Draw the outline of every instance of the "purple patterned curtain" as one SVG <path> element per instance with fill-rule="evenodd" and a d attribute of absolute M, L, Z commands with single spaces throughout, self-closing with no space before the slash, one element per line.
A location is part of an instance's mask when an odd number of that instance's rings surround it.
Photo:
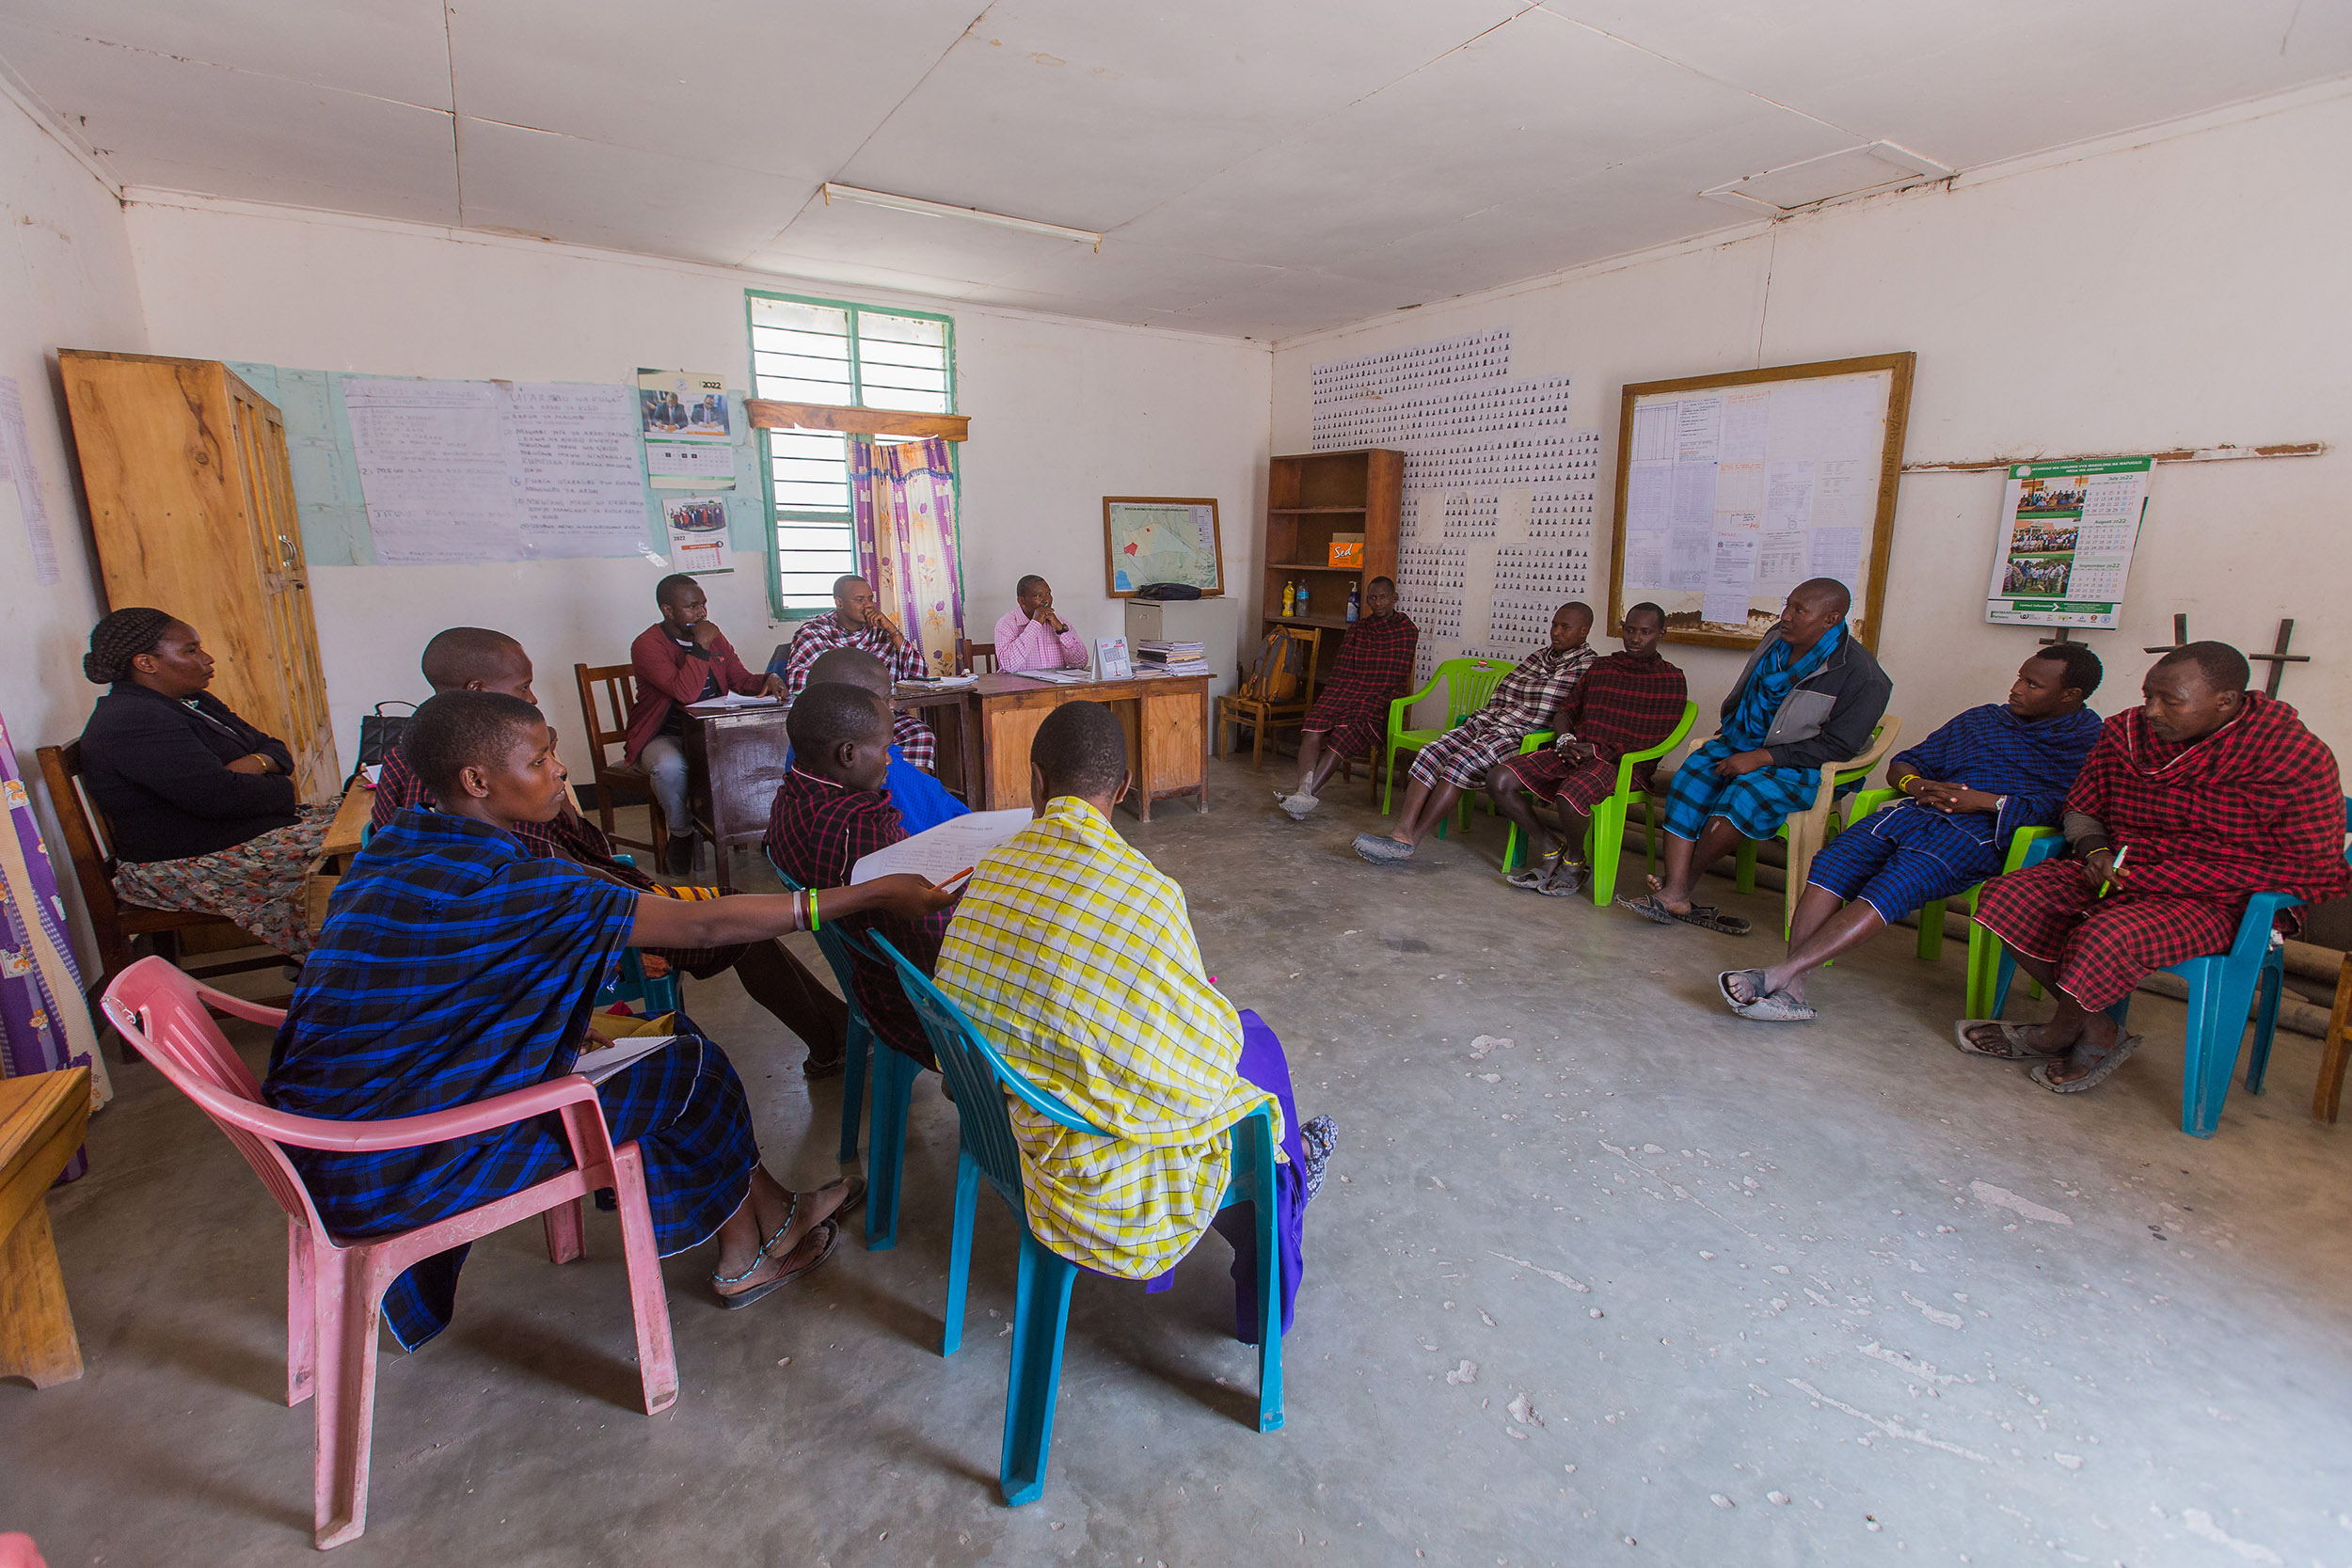
<path fill-rule="evenodd" d="M 936 675 L 954 672 L 963 624 L 957 546 L 954 478 L 949 443 L 940 438 L 888 444 L 853 436 L 849 445 L 858 569 L 875 587 L 878 600 L 922 651 L 927 667 Z"/>

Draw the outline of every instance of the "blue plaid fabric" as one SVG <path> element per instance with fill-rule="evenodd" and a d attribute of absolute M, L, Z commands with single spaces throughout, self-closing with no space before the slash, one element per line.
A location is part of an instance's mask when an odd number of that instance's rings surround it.
<path fill-rule="evenodd" d="M 1819 671 L 1843 641 L 1846 628 L 1842 623 L 1831 626 L 1803 657 L 1792 661 L 1787 642 L 1776 641 L 1752 671 L 1732 715 L 1722 726 L 1722 738 L 1733 742 L 1734 752 L 1761 748 L 1774 718 L 1792 687 Z"/>
<path fill-rule="evenodd" d="M 1818 852 L 1807 879 L 1844 899 L 1863 897 L 1889 923 L 1934 899 L 1953 896 L 2001 871 L 2009 840 L 2021 827 L 2060 825 L 2065 798 L 2101 730 L 2100 716 L 2086 709 L 2028 723 L 2017 718 L 2003 703 L 1968 709 L 1891 761 L 1890 776 L 1915 774 L 2009 798 L 2001 813 L 1947 814 L 1907 800 L 1892 803 Z"/>
<path fill-rule="evenodd" d="M 1723 816 L 1749 838 L 1771 837 L 1790 813 L 1810 807 L 1819 786 L 1819 770 L 1768 766 L 1729 781 L 1716 777 L 1712 769 L 1717 762 L 1755 747 L 1737 742 L 1725 735 L 1694 751 L 1672 777 L 1664 813 L 1665 832 L 1687 840 L 1697 840 L 1708 817 Z"/>
<path fill-rule="evenodd" d="M 575 1061 L 597 990 L 628 940 L 638 895 L 558 859 L 534 856 L 514 837 L 464 816 L 410 809 L 374 835 L 339 888 L 276 1042 L 264 1097 L 290 1113 L 342 1120 L 387 1119 L 448 1110 L 564 1075 Z M 741 1088 L 723 1053 L 700 1040 L 659 1053 L 599 1086 L 614 1144 L 641 1140 L 659 1243 L 677 1251 L 708 1236 L 742 1198 L 756 1152 Z M 362 1239 L 392 1234 L 516 1192 L 570 1165 L 568 1146 L 554 1117 L 421 1148 L 367 1153 L 289 1150 L 324 1221 L 338 1234 Z M 386 1316 L 402 1344 L 414 1349 L 448 1324 L 463 1248 L 412 1268 L 386 1297 Z"/>

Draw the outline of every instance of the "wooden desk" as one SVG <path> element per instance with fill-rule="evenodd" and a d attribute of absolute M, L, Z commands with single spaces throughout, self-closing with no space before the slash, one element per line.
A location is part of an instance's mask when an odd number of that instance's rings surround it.
<path fill-rule="evenodd" d="M 776 791 L 785 775 L 789 746 L 786 731 L 786 706 L 777 704 L 753 707 L 685 709 L 684 748 L 688 763 L 690 805 L 698 830 L 713 842 L 717 884 L 723 892 L 732 892 L 732 854 L 738 848 L 759 846 L 767 831 Z"/>
<path fill-rule="evenodd" d="M 373 813 L 374 790 L 355 778 L 345 791 L 322 842 L 320 857 L 312 865 L 305 885 L 306 923 L 314 937 L 322 928 L 328 903 L 343 872 L 363 847 L 362 840 Z"/>
<path fill-rule="evenodd" d="M 1136 783 L 1132 800 L 1138 819 L 1150 821 L 1152 801 L 1191 795 L 1199 812 L 1207 813 L 1206 765 L 1211 732 L 1208 676 L 1148 677 L 1065 684 L 1040 681 L 1018 674 L 993 673 L 980 676 L 971 689 L 977 715 L 985 771 L 985 805 L 974 801 L 976 809 L 999 810 L 1030 805 L 1030 746 L 1038 727 L 1055 707 L 1072 701 L 1094 701 L 1112 705 L 1125 730 L 1130 768 Z"/>
<path fill-rule="evenodd" d="M 88 1068 L 77 1068 L 0 1081 L 0 1375 L 26 1378 L 38 1388 L 79 1378 L 83 1366 L 44 1203 L 46 1191 L 84 1141 L 88 1116 L 90 1090 Z"/>

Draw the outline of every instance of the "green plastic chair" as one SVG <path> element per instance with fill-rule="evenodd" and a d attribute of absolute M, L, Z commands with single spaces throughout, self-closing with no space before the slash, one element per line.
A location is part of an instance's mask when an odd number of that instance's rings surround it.
<path fill-rule="evenodd" d="M 1654 836 L 1646 830 L 1648 802 L 1646 791 L 1638 791 L 1631 779 L 1639 765 L 1659 760 L 1681 743 L 1693 726 L 1698 710 L 1695 702 L 1686 700 L 1681 719 L 1668 737 L 1656 746 L 1621 756 L 1613 794 L 1593 807 L 1586 841 L 1587 863 L 1592 868 L 1591 891 L 1595 906 L 1606 908 L 1613 902 L 1629 813 L 1638 793 L 1645 808 L 1645 841 Z M 1523 740 L 1519 754 L 1529 754 L 1550 743 L 1557 732 L 1539 730 Z M 1502 866 L 1507 875 L 1514 868 L 1519 835 L 1515 823 L 1506 841 Z M 1645 846 L 1645 864 L 1652 849 Z"/>
<path fill-rule="evenodd" d="M 1484 706 L 1515 665 L 1510 661 L 1481 658 L 1454 658 L 1439 663 L 1427 686 L 1408 696 L 1391 701 L 1382 755 L 1387 775 L 1381 800 L 1382 816 L 1391 811 L 1396 760 L 1400 752 L 1417 751 L 1437 739 Z M 1440 727 L 1414 730 L 1404 726 L 1413 705 L 1437 694 L 1442 686 L 1446 695 L 1446 720 Z"/>
<path fill-rule="evenodd" d="M 1980 926 L 1971 925 L 1963 1018 L 1994 1017 L 1992 1003 L 1999 967 L 2002 944 Z M 1940 960 L 1947 900 L 1938 899 L 1924 904 L 1918 912 L 1917 958 L 1929 961 Z M 2034 843 L 2056 835 L 2057 829 L 2029 825 L 2014 832 L 2003 864 L 2003 875 L 2024 868 Z M 1903 798 L 1901 791 L 1883 787 L 1859 792 L 1849 800 L 1843 826 L 1850 829 L 1889 802 Z M 1973 916 L 1984 884 L 1980 882 L 1958 895 Z"/>

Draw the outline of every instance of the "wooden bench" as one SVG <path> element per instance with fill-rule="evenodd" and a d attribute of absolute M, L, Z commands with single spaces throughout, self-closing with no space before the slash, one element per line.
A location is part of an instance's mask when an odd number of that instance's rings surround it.
<path fill-rule="evenodd" d="M 80 1378 L 83 1366 L 45 1206 L 46 1192 L 84 1141 L 90 1103 L 90 1069 L 80 1067 L 0 1081 L 0 1375 L 26 1378 L 38 1388 Z"/>

